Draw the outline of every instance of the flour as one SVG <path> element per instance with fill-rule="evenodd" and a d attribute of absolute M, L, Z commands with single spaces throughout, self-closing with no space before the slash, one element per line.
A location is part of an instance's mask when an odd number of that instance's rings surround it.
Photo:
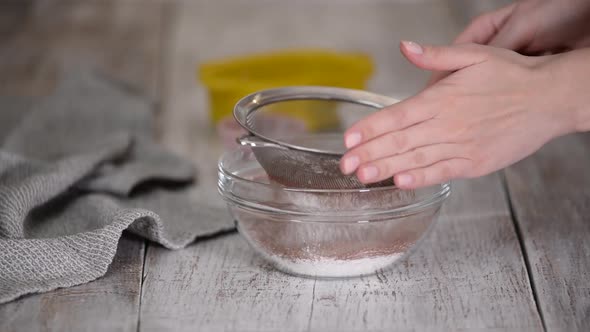
<path fill-rule="evenodd" d="M 291 260 L 272 255 L 264 254 L 263 254 L 269 261 L 273 262 L 278 269 L 285 272 L 298 275 L 316 277 L 332 278 L 353 277 L 373 274 L 394 264 L 404 254 L 400 253 L 394 253 L 384 256 L 369 257 L 356 259 L 342 259 L 320 258 L 316 260 L 306 259 L 299 259 Z"/>
<path fill-rule="evenodd" d="M 355 225 L 344 225 L 321 223 L 288 223 L 275 221 L 251 220 L 247 217 L 238 219 L 238 229 L 252 248 L 266 260 L 272 263 L 278 269 L 291 274 L 313 277 L 338 278 L 345 277 L 353 277 L 373 274 L 392 265 L 399 260 L 420 235 L 408 233 L 403 225 L 394 226 L 389 223 L 383 223 L 378 227 L 369 224 Z"/>

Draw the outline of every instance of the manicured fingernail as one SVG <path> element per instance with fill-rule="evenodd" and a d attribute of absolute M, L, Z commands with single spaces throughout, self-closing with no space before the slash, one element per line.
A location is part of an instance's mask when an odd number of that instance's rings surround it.
<path fill-rule="evenodd" d="M 361 135 L 358 133 L 350 133 L 352 134 L 347 135 L 345 139 L 345 142 L 346 148 L 350 149 L 351 148 L 361 143 Z"/>
<path fill-rule="evenodd" d="M 356 156 L 349 156 L 344 159 L 343 164 L 343 171 L 345 174 L 349 174 L 354 172 L 358 167 L 360 163 L 359 158 Z"/>
<path fill-rule="evenodd" d="M 400 174 L 402 175 L 398 175 L 396 179 L 396 185 L 402 187 L 408 186 L 412 184 L 413 182 L 413 176 L 409 174 Z"/>
<path fill-rule="evenodd" d="M 408 51 L 415 54 L 423 54 L 424 51 L 422 47 L 418 44 L 414 42 L 410 41 L 402 41 L 402 44 L 406 49 Z"/>
<path fill-rule="evenodd" d="M 359 175 L 362 179 L 362 180 L 369 181 L 377 177 L 378 173 L 378 169 L 374 166 L 369 166 L 362 169 Z"/>

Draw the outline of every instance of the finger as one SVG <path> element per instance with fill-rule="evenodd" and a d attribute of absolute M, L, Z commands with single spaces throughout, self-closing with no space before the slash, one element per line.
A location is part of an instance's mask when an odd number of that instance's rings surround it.
<path fill-rule="evenodd" d="M 344 174 L 350 174 L 354 172 L 358 166 L 376 161 L 380 159 L 394 155 L 401 154 L 417 148 L 437 143 L 451 143 L 449 142 L 440 142 L 440 137 L 448 136 L 442 127 L 434 127 L 428 121 L 397 131 L 393 131 L 377 137 L 350 150 L 343 156 L 340 163 L 341 169 Z"/>
<path fill-rule="evenodd" d="M 487 44 L 500 30 L 509 18 L 514 10 L 516 3 L 514 3 L 509 5 L 488 13 L 479 16 L 472 20 L 470 24 L 457 36 L 453 42 L 453 44 L 464 44 L 468 43 Z M 451 74 L 452 72 L 444 71 L 446 72 L 436 72 L 432 74 L 427 83 L 426 88 L 441 80 Z"/>
<path fill-rule="evenodd" d="M 489 53 L 485 47 L 471 44 L 465 44 L 449 46 L 423 46 L 414 42 L 406 41 L 401 41 L 400 48 L 405 57 L 416 66 L 423 69 L 437 71 L 454 71 L 486 61 L 489 57 Z"/>
<path fill-rule="evenodd" d="M 362 119 L 351 126 L 344 134 L 345 146 L 349 149 L 389 132 L 403 129 L 428 119 L 432 117 L 432 108 L 421 106 L 416 98 L 409 98 L 372 114 Z"/>
<path fill-rule="evenodd" d="M 528 35 L 526 30 L 529 29 L 526 21 L 518 20 L 511 20 L 506 23 L 506 25 L 489 41 L 488 45 L 500 48 L 504 48 L 516 51 L 522 49 L 526 44 L 528 40 L 522 37 Z"/>
<path fill-rule="evenodd" d="M 425 167 L 436 163 L 442 160 L 446 160 L 454 158 L 458 156 L 460 152 L 460 147 L 456 144 L 436 144 L 418 148 L 404 153 L 383 158 L 363 165 L 359 168 L 356 174 L 359 180 L 363 183 L 369 183 L 381 181 L 392 177 L 396 174 L 413 169 Z"/>
<path fill-rule="evenodd" d="M 394 177 L 394 182 L 399 188 L 406 189 L 414 189 L 439 184 L 455 179 L 460 178 L 467 172 L 472 163 L 470 160 L 466 159 L 454 158 L 456 159 L 451 159 L 440 161 L 430 166 L 415 169 L 396 174 Z"/>
<path fill-rule="evenodd" d="M 456 44 L 473 43 L 482 44 L 486 44 L 499 32 L 510 17 L 516 6 L 516 2 L 509 5 L 488 13 L 479 16 L 472 20 L 465 30 L 457 36 L 453 43 Z"/>

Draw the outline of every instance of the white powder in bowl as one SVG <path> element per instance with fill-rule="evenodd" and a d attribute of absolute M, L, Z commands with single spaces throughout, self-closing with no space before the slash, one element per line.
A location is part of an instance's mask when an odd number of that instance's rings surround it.
<path fill-rule="evenodd" d="M 291 260 L 265 255 L 269 261 L 273 262 L 278 269 L 288 273 L 305 276 L 331 278 L 338 278 L 356 276 L 370 275 L 388 267 L 397 261 L 403 254 L 399 253 L 384 256 L 368 257 L 356 259 L 334 259 L 324 258 L 320 260 L 301 259 Z"/>

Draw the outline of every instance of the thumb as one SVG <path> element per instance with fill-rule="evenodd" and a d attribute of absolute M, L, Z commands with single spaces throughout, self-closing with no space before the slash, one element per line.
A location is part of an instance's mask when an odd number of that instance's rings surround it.
<path fill-rule="evenodd" d="M 517 51 L 520 50 L 526 46 L 528 39 L 523 37 L 531 35 L 528 30 L 530 25 L 525 21 L 509 20 L 504 28 L 499 31 L 488 43 L 491 46 L 497 47 L 504 48 Z"/>
<path fill-rule="evenodd" d="M 472 44 L 462 44 L 450 46 L 426 46 L 420 45 L 414 42 L 402 41 L 400 44 L 401 51 L 408 60 L 416 66 L 423 69 L 435 71 L 455 71 L 476 64 L 481 63 L 487 60 L 489 55 L 484 46 Z"/>
<path fill-rule="evenodd" d="M 426 84 L 426 87 L 428 87 L 434 84 L 443 79 L 453 73 L 451 72 L 446 71 L 444 72 L 433 72 L 430 77 Z"/>
<path fill-rule="evenodd" d="M 491 39 L 500 31 L 502 31 L 505 24 L 509 20 L 517 5 L 517 1 L 513 3 L 497 10 L 479 16 L 473 20 L 453 42 L 455 44 L 469 43 L 484 44 L 488 44 Z"/>

